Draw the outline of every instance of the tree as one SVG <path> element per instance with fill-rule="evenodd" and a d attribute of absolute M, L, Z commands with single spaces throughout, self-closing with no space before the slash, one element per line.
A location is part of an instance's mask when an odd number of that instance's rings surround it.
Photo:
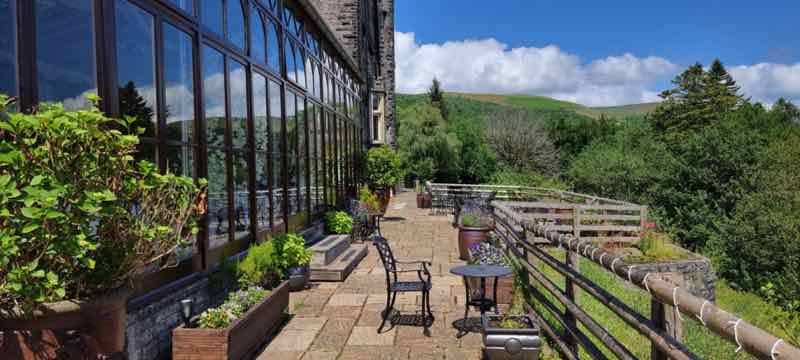
<path fill-rule="evenodd" d="M 154 134 L 154 130 L 155 122 L 153 118 L 154 112 L 152 108 L 148 106 L 147 102 L 139 93 L 133 81 L 129 81 L 124 86 L 119 88 L 119 97 L 120 113 L 124 116 L 130 116 L 136 119 L 133 126 L 147 130 L 149 129 L 148 133 Z"/>
<path fill-rule="evenodd" d="M 432 85 L 429 89 L 428 94 L 431 104 L 439 109 L 440 112 L 443 119 L 448 120 L 448 116 L 449 114 L 446 102 L 445 103 L 444 92 L 441 88 L 441 83 L 435 76 L 432 81 Z"/>
<path fill-rule="evenodd" d="M 550 176 L 558 172 L 560 165 L 558 151 L 549 137 L 545 128 L 543 119 L 533 116 L 524 110 L 516 109 L 499 109 L 487 116 L 487 128 L 489 143 L 497 156 L 499 165 L 517 170 L 527 170 Z"/>
<path fill-rule="evenodd" d="M 398 115 L 400 128 L 398 142 L 398 146 L 403 163 L 403 167 L 407 170 L 408 180 L 418 179 L 424 181 L 429 180 L 455 182 L 459 181 L 461 144 L 457 136 L 451 132 L 441 115 L 439 109 L 425 101 L 410 107 L 400 107 Z"/>
<path fill-rule="evenodd" d="M 800 122 L 800 110 L 791 102 L 781 97 L 776 102 L 772 107 L 771 112 L 779 117 L 782 121 L 787 122 Z"/>

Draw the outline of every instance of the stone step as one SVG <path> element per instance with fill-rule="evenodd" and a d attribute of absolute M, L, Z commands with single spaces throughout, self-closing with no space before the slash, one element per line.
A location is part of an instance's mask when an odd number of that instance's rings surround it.
<path fill-rule="evenodd" d="M 328 265 L 341 254 L 347 250 L 351 243 L 350 234 L 345 234 L 343 235 L 329 235 L 309 248 L 313 252 L 312 256 L 311 265 Z"/>
<path fill-rule="evenodd" d="M 310 280 L 315 281 L 344 281 L 347 277 L 355 268 L 362 259 L 367 255 L 368 249 L 366 244 L 352 244 L 349 248 L 332 262 L 326 265 L 310 265 Z"/>

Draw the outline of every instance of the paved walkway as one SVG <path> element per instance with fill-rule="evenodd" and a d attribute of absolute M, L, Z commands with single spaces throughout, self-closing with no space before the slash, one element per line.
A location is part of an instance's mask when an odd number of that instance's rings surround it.
<path fill-rule="evenodd" d="M 381 227 L 383 235 L 388 239 L 397 259 L 428 259 L 433 261 L 431 306 L 436 318 L 431 330 L 431 337 L 424 337 L 422 327 L 398 325 L 390 331 L 379 335 L 376 331 L 381 321 L 380 313 L 385 304 L 385 273 L 374 248 L 370 245 L 369 254 L 344 283 L 315 283 L 310 290 L 291 294 L 290 309 L 293 317 L 260 355 L 258 360 L 323 359 L 449 359 L 468 360 L 481 358 L 481 339 L 479 334 L 472 333 L 457 340 L 452 322 L 463 317 L 464 289 L 462 279 L 449 273 L 451 267 L 463 264 L 458 258 L 457 231 L 451 225 L 451 216 L 428 216 L 428 210 L 417 209 L 414 192 L 399 193 L 390 205 Z M 398 294 L 396 308 L 404 314 L 419 311 L 420 295 L 410 294 Z"/>

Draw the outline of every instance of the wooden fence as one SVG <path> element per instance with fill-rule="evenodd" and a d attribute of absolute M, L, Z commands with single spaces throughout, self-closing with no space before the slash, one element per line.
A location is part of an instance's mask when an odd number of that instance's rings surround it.
<path fill-rule="evenodd" d="M 580 237 L 557 222 L 563 218 L 529 215 L 548 208 L 540 202 L 496 200 L 491 203 L 496 222 L 495 231 L 503 248 L 521 264 L 521 279 L 537 308 L 548 312 L 556 322 L 551 322 L 528 306 L 529 313 L 540 324 L 545 335 L 553 341 L 563 358 L 577 359 L 579 346 L 594 359 L 606 359 L 607 355 L 598 347 L 602 346 L 617 358 L 628 359 L 637 358 L 622 343 L 593 318 L 579 305 L 578 292 L 594 298 L 649 341 L 651 345 L 651 359 L 699 359 L 681 340 L 681 313 L 698 322 L 720 337 L 729 341 L 742 350 L 760 359 L 800 359 L 800 349 L 756 327 L 718 307 L 713 303 L 688 293 L 668 274 L 651 274 L 636 270 L 636 265 L 626 264 L 621 256 L 604 250 L 589 238 Z M 651 313 L 649 318 L 637 312 L 630 306 L 581 274 L 578 267 L 580 258 L 595 263 L 617 275 L 621 279 L 645 290 L 651 297 Z M 567 261 L 559 261 L 532 241 L 530 234 L 546 239 L 552 244 L 564 247 L 568 252 Z M 566 282 L 564 292 L 539 269 L 538 264 L 546 264 L 564 277 Z M 600 218 L 609 221 L 634 221 L 632 216 L 615 214 L 605 214 L 619 218 Z M 633 211 L 633 204 L 612 204 L 618 207 L 599 210 Z M 583 227 L 581 216 L 585 215 L 581 205 L 573 208 L 578 226 Z M 598 339 L 599 344 L 592 341 L 583 329 Z M 607 228 L 592 227 L 590 231 L 606 231 Z M 639 214 L 641 222 L 647 217 L 645 210 Z M 560 310 L 550 299 L 560 303 L 565 310 Z"/>

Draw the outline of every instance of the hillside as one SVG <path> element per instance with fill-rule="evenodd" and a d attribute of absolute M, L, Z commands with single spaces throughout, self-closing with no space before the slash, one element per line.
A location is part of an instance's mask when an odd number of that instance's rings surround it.
<path fill-rule="evenodd" d="M 588 107 L 580 104 L 564 101 L 542 96 L 520 95 L 473 94 L 471 93 L 448 93 L 449 96 L 463 98 L 502 105 L 528 108 L 538 110 L 567 110 L 571 111 L 594 118 L 598 118 L 602 115 L 609 117 L 620 118 L 644 115 L 653 110 L 659 103 L 645 103 L 606 107 Z"/>

